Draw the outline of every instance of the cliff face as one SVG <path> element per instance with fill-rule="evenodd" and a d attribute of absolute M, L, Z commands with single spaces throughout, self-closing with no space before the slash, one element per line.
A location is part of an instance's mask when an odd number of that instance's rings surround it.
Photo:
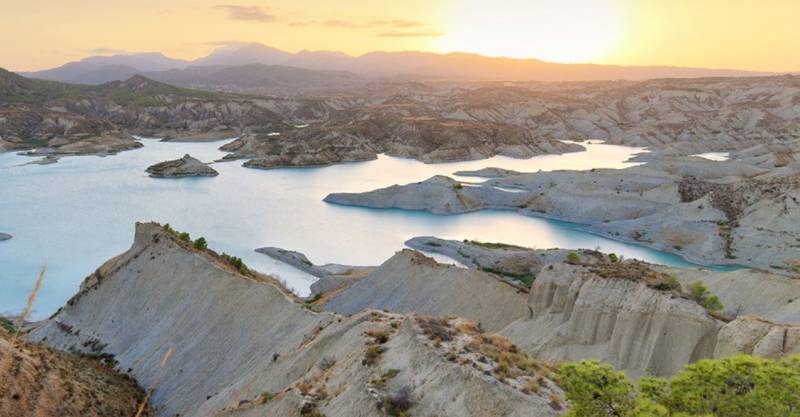
<path fill-rule="evenodd" d="M 587 358 L 599 358 L 635 375 L 671 375 L 687 364 L 713 355 L 717 332 L 722 324 L 694 302 L 671 293 L 654 289 L 642 282 L 618 278 L 603 278 L 580 266 L 559 264 L 544 269 L 534 283 L 528 303 L 530 315 L 512 324 L 503 333 L 537 355 L 554 360 L 571 360 Z"/>
<path fill-rule="evenodd" d="M 317 410 L 329 416 L 380 416 L 387 400 L 408 385 L 415 408 L 429 414 L 499 416 L 557 416 L 559 407 L 550 405 L 549 394 L 562 395 L 552 381 L 539 393 L 521 392 L 516 382 L 502 383 L 461 363 L 445 359 L 446 352 L 429 341 L 417 318 L 367 311 L 348 318 L 329 313 L 313 313 L 266 276 L 240 274 L 209 251 L 196 251 L 176 240 L 156 224 L 138 224 L 132 249 L 109 261 L 85 281 L 79 293 L 51 319 L 32 332 L 29 338 L 62 349 L 75 349 L 113 355 L 122 370 L 127 370 L 142 386 L 155 389 L 151 400 L 159 416 L 269 415 L 290 416 Z M 167 351 L 172 353 L 164 369 L 160 366 Z M 399 369 L 392 378 L 382 377 L 389 369 Z"/>

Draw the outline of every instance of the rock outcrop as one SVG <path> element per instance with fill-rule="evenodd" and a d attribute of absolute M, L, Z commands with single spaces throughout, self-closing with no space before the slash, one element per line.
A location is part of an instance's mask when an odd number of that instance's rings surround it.
<path fill-rule="evenodd" d="M 0 233 L 0 241 L 3 241 L 12 239 L 12 235 L 5 233 Z"/>
<path fill-rule="evenodd" d="M 316 412 L 330 416 L 380 416 L 403 395 L 412 411 L 425 415 L 506 416 L 557 416 L 562 408 L 560 389 L 543 374 L 541 389 L 536 393 L 523 388 L 538 376 L 520 371 L 501 384 L 499 377 L 475 368 L 470 355 L 453 362 L 445 358 L 450 344 L 484 336 L 456 333 L 456 323 L 371 311 L 360 312 L 348 318 L 331 313 L 314 313 L 279 286 L 273 279 L 255 273 L 242 274 L 211 251 L 195 250 L 155 224 L 138 224 L 132 249 L 106 263 L 84 282 L 79 292 L 56 314 L 33 331 L 28 338 L 62 349 L 69 349 L 113 355 L 120 369 L 126 370 L 144 386 L 154 388 L 151 400 L 158 416 L 300 416 Z M 434 337 L 446 338 L 443 342 L 434 343 Z"/>
<path fill-rule="evenodd" d="M 800 325 L 796 324 L 792 325 L 778 324 L 753 316 L 743 316 L 725 325 L 718 334 L 714 357 L 723 357 L 735 354 L 747 354 L 774 358 L 778 358 L 788 355 L 800 353 Z"/>
<path fill-rule="evenodd" d="M 162 162 L 151 166 L 146 169 L 150 176 L 156 178 L 203 177 L 213 177 L 218 175 L 218 172 L 212 168 L 207 164 L 200 161 L 187 154 L 180 159 Z"/>
<path fill-rule="evenodd" d="M 145 400 L 145 392 L 129 377 L 116 372 L 101 358 L 95 358 L 57 351 L 41 345 L 26 343 L 23 338 L 10 334 L 0 325 L 0 415 L 12 417 L 56 416 L 77 417 L 105 417 L 114 416 L 125 417 L 134 416 Z M 145 405 L 141 416 L 149 417 L 154 415 L 150 407 Z"/>
<path fill-rule="evenodd" d="M 429 315 L 454 315 L 477 321 L 488 331 L 498 331 L 525 313 L 525 292 L 486 273 L 441 264 L 415 251 L 403 250 L 388 260 L 374 271 L 348 288 L 337 294 L 324 305 L 325 309 L 342 314 L 353 314 L 368 308 L 385 309 L 398 313 L 416 312 Z"/>

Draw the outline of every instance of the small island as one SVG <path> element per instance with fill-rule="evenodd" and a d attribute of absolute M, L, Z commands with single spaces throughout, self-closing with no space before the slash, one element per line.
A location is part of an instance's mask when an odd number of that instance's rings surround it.
<path fill-rule="evenodd" d="M 12 237 L 12 235 L 5 233 L 0 232 L 0 241 L 10 240 Z"/>
<path fill-rule="evenodd" d="M 207 164 L 200 161 L 187 154 L 180 159 L 162 162 L 151 166 L 146 169 L 150 176 L 156 178 L 169 178 L 192 177 L 202 176 L 205 177 L 213 177 L 218 175 L 218 172 L 212 168 Z"/>

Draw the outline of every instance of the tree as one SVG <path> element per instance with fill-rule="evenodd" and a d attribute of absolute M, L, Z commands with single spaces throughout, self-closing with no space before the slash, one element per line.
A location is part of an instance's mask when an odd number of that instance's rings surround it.
<path fill-rule="evenodd" d="M 194 248 L 200 250 L 204 250 L 208 247 L 206 239 L 204 237 L 200 237 L 194 241 Z"/>
<path fill-rule="evenodd" d="M 689 366 L 671 379 L 665 399 L 665 404 L 671 411 L 692 414 L 712 414 L 716 417 L 729 417 L 748 416 L 771 417 L 800 416 L 800 356 L 777 361 L 753 356 L 740 355 L 716 360 L 703 360 Z"/>
<path fill-rule="evenodd" d="M 558 383 L 565 390 L 567 399 L 571 401 L 572 407 L 566 415 L 572 417 L 633 417 L 637 394 L 633 385 L 622 371 L 615 371 L 611 365 L 592 360 L 586 360 L 581 362 L 564 364 L 558 370 L 556 376 Z"/>
<path fill-rule="evenodd" d="M 593 360 L 563 364 L 557 372 L 557 379 L 572 404 L 572 408 L 566 416 L 579 417 L 737 417 L 749 416 L 768 417 L 800 417 L 800 356 L 793 356 L 779 360 L 743 355 L 719 359 L 707 359 L 688 366 L 670 379 L 642 377 L 636 389 L 624 374 L 615 370 L 610 366 Z"/>
<path fill-rule="evenodd" d="M 718 311 L 724 309 L 723 305 L 717 296 L 711 294 L 700 280 L 689 285 L 689 291 L 690 289 L 689 297 L 705 308 L 710 311 Z"/>

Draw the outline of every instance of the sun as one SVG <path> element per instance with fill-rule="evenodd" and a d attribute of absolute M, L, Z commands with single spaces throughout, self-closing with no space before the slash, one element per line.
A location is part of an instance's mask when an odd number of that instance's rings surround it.
<path fill-rule="evenodd" d="M 553 62 L 587 62 L 599 60 L 608 55 L 618 44 L 623 19 L 621 7 L 618 0 L 455 0 L 447 17 L 448 26 L 444 36 L 438 40 L 437 48 L 443 52 L 458 51 L 474 52 L 484 55 L 523 58 L 536 58 Z"/>

